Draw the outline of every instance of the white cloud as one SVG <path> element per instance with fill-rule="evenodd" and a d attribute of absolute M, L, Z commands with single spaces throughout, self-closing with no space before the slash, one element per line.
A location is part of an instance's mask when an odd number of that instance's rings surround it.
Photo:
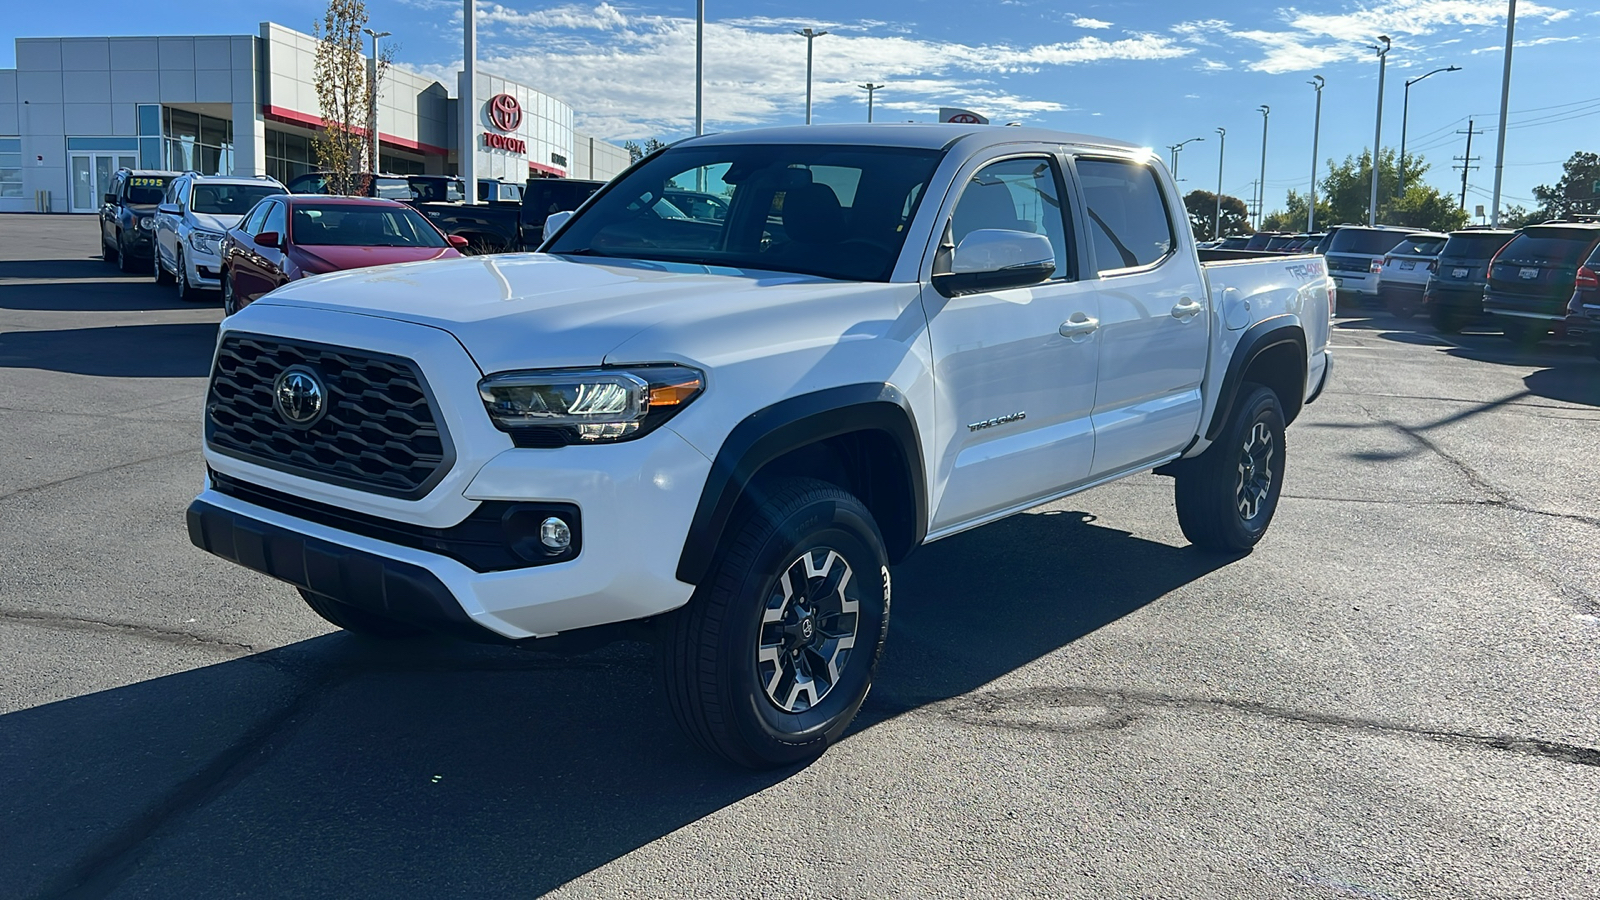
<path fill-rule="evenodd" d="M 1570 35 L 1566 36 L 1547 36 L 1535 39 L 1515 41 L 1514 49 L 1518 49 L 1549 44 L 1567 42 L 1586 38 L 1582 35 Z M 1469 52 L 1474 55 L 1486 53 L 1504 53 L 1504 44 L 1477 48 Z"/>
<path fill-rule="evenodd" d="M 1018 119 L 1067 109 L 1059 102 L 1015 94 L 996 81 L 1007 75 L 1108 61 L 1159 60 L 1187 56 L 1195 51 L 1169 36 L 1134 32 L 1113 40 L 1088 35 L 1065 41 L 1028 45 L 974 44 L 913 38 L 875 19 L 842 23 L 747 17 L 706 23 L 706 106 L 709 129 L 755 125 L 804 111 L 806 42 L 791 33 L 795 27 L 819 27 L 832 33 L 815 41 L 814 103 L 820 108 L 838 102 L 865 104 L 865 94 L 856 85 L 869 80 L 888 85 L 876 94 L 879 108 L 931 116 L 941 104 L 977 109 L 998 119 Z M 694 19 L 643 14 L 602 2 L 596 6 L 560 5 L 522 13 L 499 5 L 479 9 L 479 68 L 539 87 L 575 106 L 579 129 L 615 140 L 682 134 L 693 128 Z M 456 63 L 424 70 L 451 85 Z"/>
<path fill-rule="evenodd" d="M 1094 18 L 1078 16 L 1073 16 L 1070 23 L 1077 27 L 1088 29 L 1107 29 L 1112 27 L 1112 23 L 1107 21 Z"/>

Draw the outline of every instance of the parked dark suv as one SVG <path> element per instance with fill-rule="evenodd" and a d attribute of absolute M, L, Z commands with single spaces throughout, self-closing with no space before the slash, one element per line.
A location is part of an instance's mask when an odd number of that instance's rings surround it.
<path fill-rule="evenodd" d="M 1570 336 L 1588 336 L 1593 354 L 1600 360 L 1600 247 L 1597 247 L 1576 273 L 1575 289 L 1567 307 L 1566 330 Z"/>
<path fill-rule="evenodd" d="M 108 261 L 116 261 L 123 272 L 150 272 L 153 264 L 155 215 L 169 183 L 183 173 L 121 168 L 113 176 L 100 208 L 100 237 L 102 258 Z"/>
<path fill-rule="evenodd" d="M 1483 317 L 1483 298 L 1490 261 L 1516 233 L 1510 230 L 1478 230 L 1452 231 L 1440 254 L 1436 268 L 1425 288 L 1422 304 L 1435 328 L 1444 333 L 1458 333 L 1464 325 Z"/>
<path fill-rule="evenodd" d="M 1490 264 L 1483 309 L 1500 323 L 1507 338 L 1517 343 L 1532 344 L 1543 338 L 1551 329 L 1564 324 L 1568 305 L 1576 288 L 1578 269 L 1600 244 L 1600 224 L 1568 222 L 1552 222 L 1525 227 L 1503 247 Z"/>

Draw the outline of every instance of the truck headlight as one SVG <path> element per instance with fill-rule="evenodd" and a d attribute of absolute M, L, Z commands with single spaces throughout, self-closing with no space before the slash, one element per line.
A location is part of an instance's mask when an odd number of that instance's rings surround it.
<path fill-rule="evenodd" d="M 148 217 L 141 217 L 137 219 L 137 228 L 144 230 L 154 230 L 156 226 L 156 222 L 154 216 Z"/>
<path fill-rule="evenodd" d="M 587 443 L 608 443 L 638 438 L 664 423 L 703 392 L 705 381 L 702 372 L 685 366 L 666 364 L 611 368 L 536 370 L 502 373 L 483 378 L 478 387 L 489 416 L 497 427 L 511 434 L 519 447 L 548 447 Z"/>
<path fill-rule="evenodd" d="M 188 240 L 190 245 L 195 251 L 209 255 L 218 255 L 220 251 L 220 244 L 223 238 L 222 234 L 207 231 L 195 230 L 190 232 Z"/>

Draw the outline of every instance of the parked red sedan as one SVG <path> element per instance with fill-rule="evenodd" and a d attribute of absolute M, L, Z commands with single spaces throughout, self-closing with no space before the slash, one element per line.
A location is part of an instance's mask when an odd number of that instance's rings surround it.
<path fill-rule="evenodd" d="M 396 263 L 458 257 L 468 242 L 464 238 L 445 235 L 412 208 L 393 200 L 321 196 L 277 195 L 262 200 L 225 236 L 221 247 L 223 304 L 230 315 L 279 286 L 299 278 L 345 270 Z"/>

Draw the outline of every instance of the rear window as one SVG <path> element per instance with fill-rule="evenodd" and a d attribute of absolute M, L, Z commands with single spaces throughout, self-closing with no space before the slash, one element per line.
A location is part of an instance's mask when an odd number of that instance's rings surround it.
<path fill-rule="evenodd" d="M 1459 234 L 1451 235 L 1441 252 L 1441 256 L 1454 259 L 1466 259 L 1487 260 L 1493 257 L 1511 238 L 1512 234 Z"/>
<path fill-rule="evenodd" d="M 1445 240 L 1429 238 L 1406 238 L 1389 251 L 1396 255 L 1410 255 L 1431 256 L 1438 255 L 1445 244 Z"/>
<path fill-rule="evenodd" d="M 1389 252 L 1406 237 L 1405 232 L 1358 228 L 1342 228 L 1334 235 L 1327 252 L 1375 256 Z"/>
<path fill-rule="evenodd" d="M 1512 239 L 1501 254 L 1505 259 L 1519 261 L 1537 261 L 1561 265 L 1577 264 L 1600 236 L 1600 232 L 1590 229 L 1556 228 L 1544 227 L 1527 229 Z"/>

